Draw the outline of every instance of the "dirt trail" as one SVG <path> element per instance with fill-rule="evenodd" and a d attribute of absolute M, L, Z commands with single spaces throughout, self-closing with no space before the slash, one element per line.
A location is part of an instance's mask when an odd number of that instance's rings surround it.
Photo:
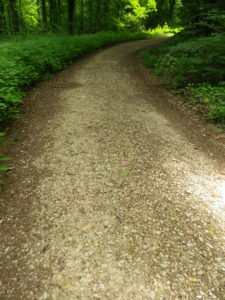
<path fill-rule="evenodd" d="M 176 99 L 167 92 L 153 75 L 144 70 L 135 54 L 141 49 L 159 41 L 155 40 L 126 43 L 102 50 L 79 61 L 53 78 L 36 86 L 28 95 L 29 101 L 23 116 L 15 125 L 11 138 L 20 138 L 16 145 L 7 145 L 8 155 L 12 157 L 15 168 L 7 175 L 7 185 L 2 193 L 0 219 L 1 234 L 0 241 L 0 300 L 35 300 L 111 299 L 196 300 L 225 299 L 225 276 L 224 245 L 225 201 L 224 148 L 214 146 L 202 125 L 174 105 Z"/>

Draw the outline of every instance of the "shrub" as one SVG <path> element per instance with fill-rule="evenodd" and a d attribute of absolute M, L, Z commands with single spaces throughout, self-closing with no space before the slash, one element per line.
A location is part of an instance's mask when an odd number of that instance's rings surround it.
<path fill-rule="evenodd" d="M 17 106 L 23 99 L 23 87 L 31 84 L 45 77 L 47 73 L 51 73 L 55 71 L 63 69 L 68 64 L 77 57 L 101 47 L 118 42 L 148 38 L 152 36 L 148 33 L 129 33 L 125 32 L 121 33 L 115 33 L 105 32 L 96 34 L 77 36 L 60 36 L 56 35 L 46 36 L 37 36 L 25 39 L 21 37 L 17 37 L 0 41 L 0 123 L 1 126 L 5 121 L 19 117 L 19 112 Z M 5 161 L 9 159 L 0 155 L 0 171 L 6 171 L 8 167 Z M 0 143 L 4 141 L 5 132 L 0 132 Z M 0 185 L 4 182 L 0 179 Z"/>
<path fill-rule="evenodd" d="M 202 84 L 197 87 L 195 87 L 191 85 L 187 86 L 185 90 L 185 94 L 187 95 L 190 100 L 189 101 L 190 104 L 199 105 L 204 105 L 207 111 L 207 117 L 219 121 L 217 122 L 225 123 L 225 82 L 221 82 L 217 87 L 214 87 L 209 84 Z"/>
<path fill-rule="evenodd" d="M 104 46 L 118 42 L 146 38 L 151 36 L 147 33 L 129 33 L 125 32 L 121 33 L 115 33 L 105 32 L 96 34 L 77 36 L 58 36 L 54 35 L 50 36 L 38 36 L 25 39 L 19 38 L 12 40 L 7 40 L 0 42 L 0 121 L 1 123 L 9 119 L 18 118 L 17 104 L 21 102 L 23 97 L 22 87 L 33 83 L 43 78 L 46 73 L 50 73 L 62 69 L 74 59 L 84 54 Z"/>
<path fill-rule="evenodd" d="M 201 92 L 203 97 L 207 92 L 210 96 L 209 102 L 207 103 L 202 100 L 201 103 L 204 104 L 208 112 L 207 116 L 220 122 L 225 122 L 225 105 L 224 98 L 225 91 L 224 87 L 225 77 L 225 33 L 219 33 L 205 37 L 196 37 L 193 35 L 186 35 L 186 30 L 158 47 L 150 49 L 141 53 L 144 63 L 148 67 L 153 67 L 158 75 L 159 73 L 167 83 L 174 89 L 183 89 L 187 87 L 195 95 L 193 99 L 197 100 Z"/>

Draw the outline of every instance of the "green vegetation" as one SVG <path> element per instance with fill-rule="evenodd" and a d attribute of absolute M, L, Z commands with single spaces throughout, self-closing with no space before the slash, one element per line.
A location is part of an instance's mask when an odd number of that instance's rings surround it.
<path fill-rule="evenodd" d="M 35 82 L 46 76 L 46 73 L 51 73 L 57 70 L 63 69 L 69 63 L 74 59 L 84 54 L 104 46 L 118 42 L 146 38 L 151 36 L 146 33 L 131 33 L 127 32 L 119 33 L 108 33 L 106 32 L 89 35 L 75 36 L 54 36 L 38 36 L 24 40 L 17 39 L 0 43 L 0 50 L 1 54 L 0 59 L 0 63 L 1 67 L 0 72 L 0 123 L 9 119 L 18 118 L 19 114 L 18 113 L 17 104 L 22 102 L 23 91 L 20 89 Z"/>
<path fill-rule="evenodd" d="M 37 81 L 46 78 L 46 74 L 62 69 L 77 57 L 104 46 L 118 42 L 151 37 L 169 36 L 179 31 L 177 27 L 185 29 L 162 45 L 144 52 L 142 56 L 146 65 L 155 69 L 173 89 L 186 95 L 190 104 L 203 107 L 207 116 L 223 124 L 225 123 L 225 32 L 225 0 L 36 0 L 0 0 L 0 128 L 8 121 L 19 117 L 18 105 L 22 102 L 24 88 Z M 8 166 L 4 163 L 9 158 L 0 158 L 0 171 L 7 170 Z M 3 142 L 5 133 L 0 132 L 0 143 Z M 150 29 L 150 34 L 145 32 Z"/>
<path fill-rule="evenodd" d="M 63 33 L 68 32 L 71 34 L 76 33 L 80 34 L 89 33 L 95 33 L 101 31 L 115 31 L 128 30 L 135 31 L 140 29 L 140 27 L 146 26 L 146 28 L 155 28 L 159 25 L 163 25 L 167 22 L 171 22 L 176 19 L 177 11 L 180 4 L 180 0 L 88 0 L 40 0 L 36 1 L 28 0 L 0 0 L 0 34 L 17 34 L 33 32 L 59 32 Z"/>
<path fill-rule="evenodd" d="M 165 11 L 165 5 L 158 6 L 158 1 L 154 0 L 39 0 L 35 1 L 31 0 L 0 0 L 0 117 L 0 132 L 1 131 L 8 120 L 19 118 L 18 104 L 22 102 L 24 88 L 37 81 L 46 78 L 46 74 L 62 69 L 77 57 L 90 52 L 100 47 L 112 44 L 118 42 L 150 37 L 150 34 L 140 32 L 151 27 L 155 29 L 152 36 L 162 36 L 162 30 L 157 30 L 156 17 L 152 23 L 154 13 Z M 0 158 L 0 171 L 7 170 L 8 166 L 4 162 L 7 158 Z M 173 14 L 165 19 L 172 21 L 176 15 L 175 10 Z M 0 133 L 0 143 L 4 142 L 4 137 L 5 133 L 1 132 Z M 171 3 L 175 9 L 177 0 L 171 1 L 167 0 L 166 3 Z M 171 5 L 166 5 L 167 9 L 173 10 Z"/>
<path fill-rule="evenodd" d="M 8 169 L 8 165 L 4 163 L 8 160 L 10 159 L 6 157 L 0 157 L 0 171 L 7 171 Z M 0 132 L 0 143 L 3 143 L 4 141 L 5 132 Z M 0 177 L 0 186 L 4 183 L 3 180 L 2 181 Z"/>
<path fill-rule="evenodd" d="M 75 58 L 103 46 L 118 42 L 149 37 L 148 33 L 142 33 L 143 28 L 154 28 L 153 36 L 161 36 L 162 30 L 157 29 L 158 24 L 163 25 L 167 22 L 171 22 L 177 20 L 177 10 L 180 5 L 180 0 L 166 0 L 162 3 L 158 0 L 54 0 L 40 0 L 36 1 L 28 0 L 0 0 L 0 118 L 0 125 L 7 120 L 19 117 L 18 104 L 22 102 L 23 94 L 22 89 L 43 78 L 49 73 L 62 69 Z M 163 21 L 159 18 L 163 15 Z M 168 11 L 169 15 L 165 17 Z"/>
<path fill-rule="evenodd" d="M 200 84 L 200 85 L 196 87 L 190 86 L 192 85 L 187 86 L 185 92 L 184 90 L 184 94 L 188 97 L 189 101 L 188 103 L 196 106 L 201 108 L 203 107 L 207 110 L 206 116 L 223 124 L 225 124 L 225 82 L 223 81 L 218 84 L 218 86 L 213 86 L 209 84 Z M 222 128 L 225 128 L 223 125 Z"/>
<path fill-rule="evenodd" d="M 185 29 L 163 44 L 158 47 L 150 49 L 141 53 L 145 66 L 154 68 L 157 74 L 161 75 L 165 81 L 172 89 L 184 94 L 187 98 L 189 103 L 201 108 L 201 109 L 207 117 L 223 124 L 225 123 L 225 32 L 225 5 L 220 1 L 187 1 L 183 0 L 183 14 L 189 18 L 185 19 L 189 25 Z"/>
<path fill-rule="evenodd" d="M 25 39 L 17 38 L 2 41 L 0 44 L 0 50 L 1 54 L 0 59 L 0 125 L 11 119 L 19 118 L 19 113 L 18 106 L 23 100 L 23 91 L 25 87 L 45 77 L 47 72 L 47 74 L 64 68 L 76 58 L 84 54 L 104 46 L 119 42 L 148 38 L 152 36 L 148 33 L 135 33 L 123 32 L 119 33 L 107 32 L 78 36 L 63 35 L 37 36 Z M 4 171 L 8 170 L 8 166 L 4 162 L 8 158 L 0 157 L 0 171 Z M 0 132 L 0 142 L 3 142 L 5 133 Z M 157 34 L 152 35 L 157 37 Z"/>
<path fill-rule="evenodd" d="M 158 24 L 163 25 L 177 21 L 178 16 L 177 12 L 181 4 L 179 0 L 76 0 L 40 0 L 36 1 L 28 0 L 0 0 L 0 118 L 0 125 L 7 120 L 19 117 L 18 104 L 22 102 L 23 94 L 22 89 L 43 78 L 49 73 L 62 69 L 75 58 L 103 46 L 118 42 L 149 37 L 148 33 L 141 33 L 143 29 L 150 28 L 154 29 L 153 35 L 161 36 L 162 30 L 157 28 Z M 168 25 L 166 29 L 170 35 Z"/>

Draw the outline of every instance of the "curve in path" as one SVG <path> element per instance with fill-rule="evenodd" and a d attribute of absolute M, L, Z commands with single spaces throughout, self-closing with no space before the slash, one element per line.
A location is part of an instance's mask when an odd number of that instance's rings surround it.
<path fill-rule="evenodd" d="M 21 138 L 16 147 L 7 146 L 16 168 L 11 171 L 8 185 L 2 193 L 1 208 L 1 264 L 0 299 L 40 299 L 70 300 L 75 299 L 206 299 L 224 299 L 224 250 L 223 246 L 225 181 L 211 146 L 202 150 L 202 139 L 193 127 L 194 121 L 187 118 L 171 104 L 174 98 L 165 90 L 153 75 L 149 75 L 141 66 L 134 54 L 144 48 L 159 41 L 155 40 L 126 43 L 107 48 L 79 61 L 53 78 L 36 86 L 28 95 L 29 102 L 22 118 L 14 127 Z"/>

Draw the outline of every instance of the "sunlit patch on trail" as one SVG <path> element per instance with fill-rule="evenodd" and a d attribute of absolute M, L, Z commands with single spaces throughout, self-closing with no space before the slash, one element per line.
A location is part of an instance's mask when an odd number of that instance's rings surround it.
<path fill-rule="evenodd" d="M 221 181 L 216 182 L 217 190 L 216 188 L 217 192 L 218 193 L 210 195 L 214 198 L 214 205 L 216 205 L 218 207 L 224 208 L 224 211 L 225 209 L 225 180 L 223 180 Z M 225 215 L 225 211 L 224 212 Z"/>
<path fill-rule="evenodd" d="M 208 211 L 209 215 L 213 216 L 220 224 L 225 226 L 225 177 L 217 172 L 212 166 L 204 164 L 204 159 L 201 163 L 199 169 L 190 168 L 190 161 L 185 162 L 182 160 L 176 159 L 174 160 L 170 159 L 169 164 L 166 160 L 165 166 L 171 170 L 173 167 L 174 173 L 174 182 L 185 189 L 186 198 L 190 200 L 192 204 L 196 208 L 201 208 L 204 210 Z"/>
<path fill-rule="evenodd" d="M 201 201 L 210 209 L 210 213 L 220 221 L 220 222 L 225 224 L 225 179 L 223 178 L 218 178 L 217 176 L 213 176 L 209 178 L 201 177 L 199 180 L 196 187 L 195 185 L 195 190 L 194 194 L 198 194 L 200 197 L 200 201 Z"/>

